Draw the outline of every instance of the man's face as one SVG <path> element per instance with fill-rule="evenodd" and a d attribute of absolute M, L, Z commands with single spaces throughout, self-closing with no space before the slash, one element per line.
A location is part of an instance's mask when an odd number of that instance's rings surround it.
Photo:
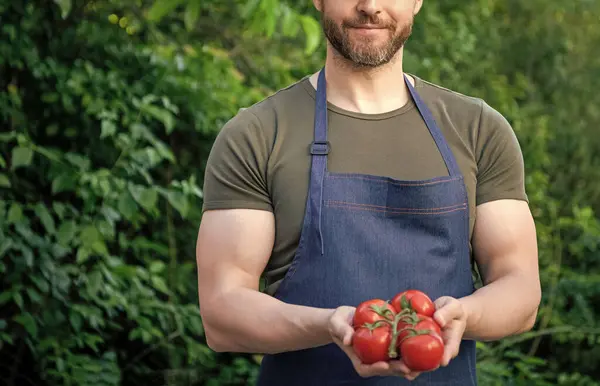
<path fill-rule="evenodd" d="M 331 45 L 339 54 L 359 68 L 374 68 L 390 62 L 402 47 L 411 34 L 414 17 L 421 5 L 422 0 L 315 0 L 315 4 L 322 13 L 322 23 L 324 32 Z"/>

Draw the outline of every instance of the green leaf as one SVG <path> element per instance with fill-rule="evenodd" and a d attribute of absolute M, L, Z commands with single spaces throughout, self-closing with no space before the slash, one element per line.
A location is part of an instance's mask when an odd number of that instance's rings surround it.
<path fill-rule="evenodd" d="M 33 276 L 29 276 L 29 277 L 35 284 L 40 290 L 43 293 L 48 293 L 49 289 L 49 287 L 48 283 L 45 278 L 39 276 L 31 275 Z"/>
<path fill-rule="evenodd" d="M 23 244 L 20 248 L 21 251 L 27 267 L 31 268 L 32 266 L 33 268 L 33 262 L 34 258 L 33 251 L 28 246 L 24 245 Z"/>
<path fill-rule="evenodd" d="M 10 300 L 11 300 L 13 296 L 13 292 L 9 291 L 4 291 L 0 293 L 0 305 L 2 305 L 6 303 Z"/>
<path fill-rule="evenodd" d="M 26 291 L 33 304 L 41 304 L 42 302 L 42 298 L 38 292 L 35 289 L 31 288 L 27 288 Z"/>
<path fill-rule="evenodd" d="M 201 318 L 194 315 L 190 317 L 189 322 L 189 327 L 192 332 L 196 335 L 201 335 L 203 332 L 203 328 Z"/>
<path fill-rule="evenodd" d="M 151 211 L 155 209 L 158 198 L 158 195 L 155 189 L 131 184 L 129 186 L 129 190 L 135 201 L 148 211 Z"/>
<path fill-rule="evenodd" d="M 101 255 L 105 256 L 109 255 L 109 252 L 105 242 L 102 240 L 98 240 L 92 244 L 92 250 Z"/>
<path fill-rule="evenodd" d="M 26 312 L 24 313 L 16 316 L 14 319 L 17 323 L 21 324 L 32 338 L 38 337 L 37 336 L 38 330 L 36 322 L 34 318 L 30 313 Z"/>
<path fill-rule="evenodd" d="M 23 217 L 23 213 L 20 205 L 16 203 L 13 203 L 8 211 L 7 220 L 9 224 L 14 224 L 19 223 L 22 221 Z"/>
<path fill-rule="evenodd" d="M 5 329 L 7 325 L 7 324 L 6 320 L 2 319 L 0 319 L 0 329 Z"/>
<path fill-rule="evenodd" d="M 84 247 L 91 248 L 94 243 L 98 241 L 102 241 L 102 235 L 94 225 L 87 225 L 81 230 L 80 239 Z"/>
<path fill-rule="evenodd" d="M 58 134 L 59 130 L 59 126 L 56 124 L 52 124 L 47 127 L 46 128 L 46 134 L 49 136 L 55 136 Z"/>
<path fill-rule="evenodd" d="M 306 39 L 305 48 L 305 54 L 313 54 L 318 47 L 321 41 L 321 28 L 319 24 L 315 19 L 310 16 L 305 16 L 300 16 L 300 21 L 304 31 Z"/>
<path fill-rule="evenodd" d="M 53 179 L 51 188 L 53 195 L 64 191 L 70 191 L 74 190 L 77 181 L 75 174 L 70 172 L 66 172 Z"/>
<path fill-rule="evenodd" d="M 20 309 L 21 309 L 25 308 L 23 307 L 24 305 L 22 296 L 19 292 L 15 292 L 13 295 L 13 299 Z"/>
<path fill-rule="evenodd" d="M 174 191 L 168 191 L 167 196 L 168 202 L 179 212 L 181 216 L 185 218 L 189 211 L 189 202 L 187 197 L 183 193 Z"/>
<path fill-rule="evenodd" d="M 297 35 L 300 28 L 300 24 L 294 12 L 288 7 L 285 7 L 282 9 L 283 13 L 280 23 L 281 21 L 282 32 L 285 37 L 294 37 Z"/>
<path fill-rule="evenodd" d="M 247 19 L 256 13 L 259 8 L 260 3 L 261 5 L 261 0 L 246 0 L 248 1 L 244 1 L 244 4 L 240 15 L 241 15 L 243 19 Z"/>
<path fill-rule="evenodd" d="M 2 173 L 0 173 L 0 187 L 9 188 L 11 187 L 11 183 L 10 180 L 6 174 Z"/>
<path fill-rule="evenodd" d="M 161 272 L 165 269 L 166 265 L 161 261 L 155 261 L 151 263 L 149 269 L 151 273 L 157 274 Z"/>
<path fill-rule="evenodd" d="M 90 159 L 88 157 L 75 153 L 71 152 L 66 154 L 65 155 L 65 159 L 67 160 L 73 165 L 77 167 L 82 170 L 86 171 L 90 169 L 91 163 Z"/>
<path fill-rule="evenodd" d="M 9 142 L 16 138 L 16 134 L 18 134 L 14 131 L 10 131 L 12 132 L 4 133 L 0 133 L 0 142 Z"/>
<path fill-rule="evenodd" d="M 142 101 L 135 99 L 133 101 L 134 106 L 140 109 L 141 111 L 146 113 L 150 116 L 162 122 L 165 127 L 167 135 L 173 131 L 176 122 L 174 114 L 168 109 L 157 106 L 151 104 L 155 97 L 151 95 L 147 95 L 149 96 L 144 97 Z M 130 129 L 135 136 L 137 130 L 144 128 L 144 125 L 132 125 Z M 136 134 L 141 136 L 142 132 L 140 132 Z"/>
<path fill-rule="evenodd" d="M 37 147 L 36 151 L 41 154 L 48 158 L 50 160 L 56 162 L 60 162 L 61 160 L 61 152 L 55 149 L 50 150 L 42 147 Z"/>
<path fill-rule="evenodd" d="M 274 34 L 277 24 L 278 19 L 276 13 L 280 5 L 278 0 L 262 0 L 261 2 L 263 13 L 263 17 L 260 21 L 265 31 L 266 36 L 270 37 Z"/>
<path fill-rule="evenodd" d="M 0 333 L 0 340 L 7 342 L 12 345 L 14 341 L 13 340 L 12 336 L 6 333 Z"/>
<path fill-rule="evenodd" d="M 152 276 L 151 279 L 152 284 L 154 288 L 163 293 L 168 294 L 170 293 L 165 282 L 162 277 L 158 276 Z"/>
<path fill-rule="evenodd" d="M 117 206 L 119 211 L 125 218 L 130 220 L 136 215 L 138 207 L 135 201 L 129 192 L 130 191 L 124 191 L 120 196 Z"/>
<path fill-rule="evenodd" d="M 76 255 L 76 263 L 80 264 L 86 262 L 89 258 L 91 252 L 90 249 L 89 249 L 85 247 L 81 247 L 83 248 L 79 248 Z"/>
<path fill-rule="evenodd" d="M 31 148 L 19 146 L 13 149 L 12 154 L 12 162 L 11 166 L 13 170 L 22 167 L 29 166 L 33 159 L 33 152 Z"/>
<path fill-rule="evenodd" d="M 61 16 L 64 20 L 65 19 L 67 18 L 71 11 L 72 5 L 72 0 L 54 0 L 55 3 L 60 7 L 61 11 Z"/>
<path fill-rule="evenodd" d="M 100 289 L 103 280 L 102 275 L 100 271 L 93 271 L 88 277 L 88 283 L 87 287 L 88 289 L 88 293 L 92 296 L 96 296 L 96 295 Z"/>
<path fill-rule="evenodd" d="M 0 257 L 3 257 L 7 251 L 13 247 L 14 243 L 12 239 L 7 239 L 1 242 L 0 245 Z"/>
<path fill-rule="evenodd" d="M 59 357 L 60 358 L 56 358 L 56 367 L 59 373 L 63 373 L 65 369 L 65 364 L 64 359 Z"/>
<path fill-rule="evenodd" d="M 173 153 L 165 144 L 158 140 L 154 142 L 154 145 L 160 156 L 168 160 L 173 163 L 177 163 L 175 157 Z"/>
<path fill-rule="evenodd" d="M 76 225 L 75 221 L 71 220 L 66 221 L 61 223 L 61 224 L 56 235 L 57 240 L 59 244 L 66 247 L 72 241 L 75 236 L 76 232 Z"/>
<path fill-rule="evenodd" d="M 58 217 L 62 220 L 63 219 L 65 214 L 66 208 L 65 204 L 56 201 L 52 203 L 52 206 L 53 210 Z"/>
<path fill-rule="evenodd" d="M 116 133 L 116 126 L 114 122 L 110 120 L 102 120 L 101 127 L 101 133 L 100 138 L 103 139 L 107 137 L 112 136 Z"/>
<path fill-rule="evenodd" d="M 149 21 L 157 22 L 161 20 L 165 16 L 176 8 L 186 0 L 157 0 L 153 5 L 148 12 L 147 17 Z"/>
<path fill-rule="evenodd" d="M 46 206 L 41 203 L 37 203 L 34 210 L 44 227 L 49 234 L 54 234 L 56 230 L 54 220 L 51 215 Z"/>
<path fill-rule="evenodd" d="M 185 10 L 184 17 L 185 28 L 189 31 L 193 30 L 200 14 L 201 0 L 189 0 Z"/>
<path fill-rule="evenodd" d="M 169 111 L 152 105 L 143 105 L 143 109 L 151 115 L 162 122 L 165 127 L 166 134 L 171 134 L 175 126 L 175 118 L 173 114 Z"/>
<path fill-rule="evenodd" d="M 81 230 L 80 239 L 84 248 L 89 251 L 90 250 L 104 256 L 108 255 L 108 251 L 104 240 L 102 235 L 98 229 L 93 225 L 88 225 Z"/>
<path fill-rule="evenodd" d="M 69 316 L 69 320 L 72 326 L 76 332 L 80 332 L 82 324 L 82 320 L 81 316 L 77 311 L 71 310 Z"/>

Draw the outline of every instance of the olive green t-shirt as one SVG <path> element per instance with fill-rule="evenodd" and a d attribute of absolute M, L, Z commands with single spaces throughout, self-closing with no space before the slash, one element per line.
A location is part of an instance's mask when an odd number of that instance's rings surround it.
<path fill-rule="evenodd" d="M 275 214 L 276 226 L 274 248 L 264 273 L 267 285 L 266 292 L 273 293 L 292 262 L 299 241 L 309 182 L 311 159 L 309 148 L 313 138 L 316 91 L 308 76 L 250 107 L 239 111 L 219 132 L 208 159 L 205 176 L 203 210 L 245 208 L 271 211 Z M 463 174 L 468 194 L 470 212 L 470 235 L 472 235 L 477 205 L 494 200 L 507 199 L 527 200 L 524 183 L 524 165 L 519 143 L 510 125 L 502 115 L 480 99 L 463 95 L 423 80 L 411 74 L 415 81 L 415 88 L 429 108 L 448 143 Z M 362 114 L 344 110 L 328 103 L 328 138 L 331 146 L 328 158 L 328 169 L 333 172 L 374 174 L 405 180 L 420 180 L 449 175 L 439 151 L 413 101 L 409 97 L 409 102 L 397 110 L 380 114 Z"/>

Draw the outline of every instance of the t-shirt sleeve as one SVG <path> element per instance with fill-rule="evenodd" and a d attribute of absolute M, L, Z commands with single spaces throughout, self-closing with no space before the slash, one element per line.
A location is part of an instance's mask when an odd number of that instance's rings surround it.
<path fill-rule="evenodd" d="M 497 111 L 482 101 L 482 108 L 479 132 L 476 147 L 477 164 L 478 168 L 477 177 L 476 198 L 477 206 L 486 202 L 502 199 L 514 199 L 528 201 L 525 186 L 525 178 L 524 161 L 520 145 L 517 137 L 509 122 Z"/>
<path fill-rule="evenodd" d="M 273 211 L 272 202 L 268 189 L 267 178 L 267 166 L 271 145 L 259 118 L 250 110 L 244 109 L 225 124 L 216 137 L 210 152 L 205 170 L 203 189 L 203 211 L 219 209 L 255 209 Z"/>

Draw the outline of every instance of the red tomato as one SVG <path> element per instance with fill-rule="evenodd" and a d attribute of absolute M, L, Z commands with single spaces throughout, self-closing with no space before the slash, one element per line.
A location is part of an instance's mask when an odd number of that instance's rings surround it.
<path fill-rule="evenodd" d="M 444 345 L 442 339 L 439 335 L 433 333 L 431 334 L 426 334 L 411 336 L 402 341 L 400 348 L 401 358 L 410 370 L 421 372 L 433 370 L 440 366 L 444 351 Z"/>
<path fill-rule="evenodd" d="M 408 290 L 397 294 L 392 300 L 391 304 L 398 313 L 409 307 L 417 313 L 426 316 L 433 317 L 435 310 L 435 306 L 429 296 L 422 292 L 417 290 Z"/>
<path fill-rule="evenodd" d="M 402 330 L 404 328 L 408 328 L 416 330 L 427 330 L 440 336 L 442 335 L 441 327 L 439 325 L 433 318 L 424 315 L 416 314 L 417 315 L 410 316 L 404 319 L 399 322 L 397 327 L 398 331 Z M 398 338 L 398 347 L 404 337 L 407 336 L 411 333 L 410 330 L 406 330 L 399 333 Z"/>
<path fill-rule="evenodd" d="M 352 341 L 353 348 L 358 358 L 365 364 L 372 364 L 376 362 L 389 360 L 388 350 L 392 339 L 392 330 L 390 326 L 384 325 L 384 326 L 371 329 L 366 327 L 359 327 L 354 333 Z"/>
<path fill-rule="evenodd" d="M 372 299 L 363 302 L 356 307 L 353 319 L 353 324 L 354 328 L 364 327 L 368 322 L 369 324 L 381 320 L 388 320 L 392 321 L 395 313 L 393 307 L 385 301 L 381 299 Z"/>

